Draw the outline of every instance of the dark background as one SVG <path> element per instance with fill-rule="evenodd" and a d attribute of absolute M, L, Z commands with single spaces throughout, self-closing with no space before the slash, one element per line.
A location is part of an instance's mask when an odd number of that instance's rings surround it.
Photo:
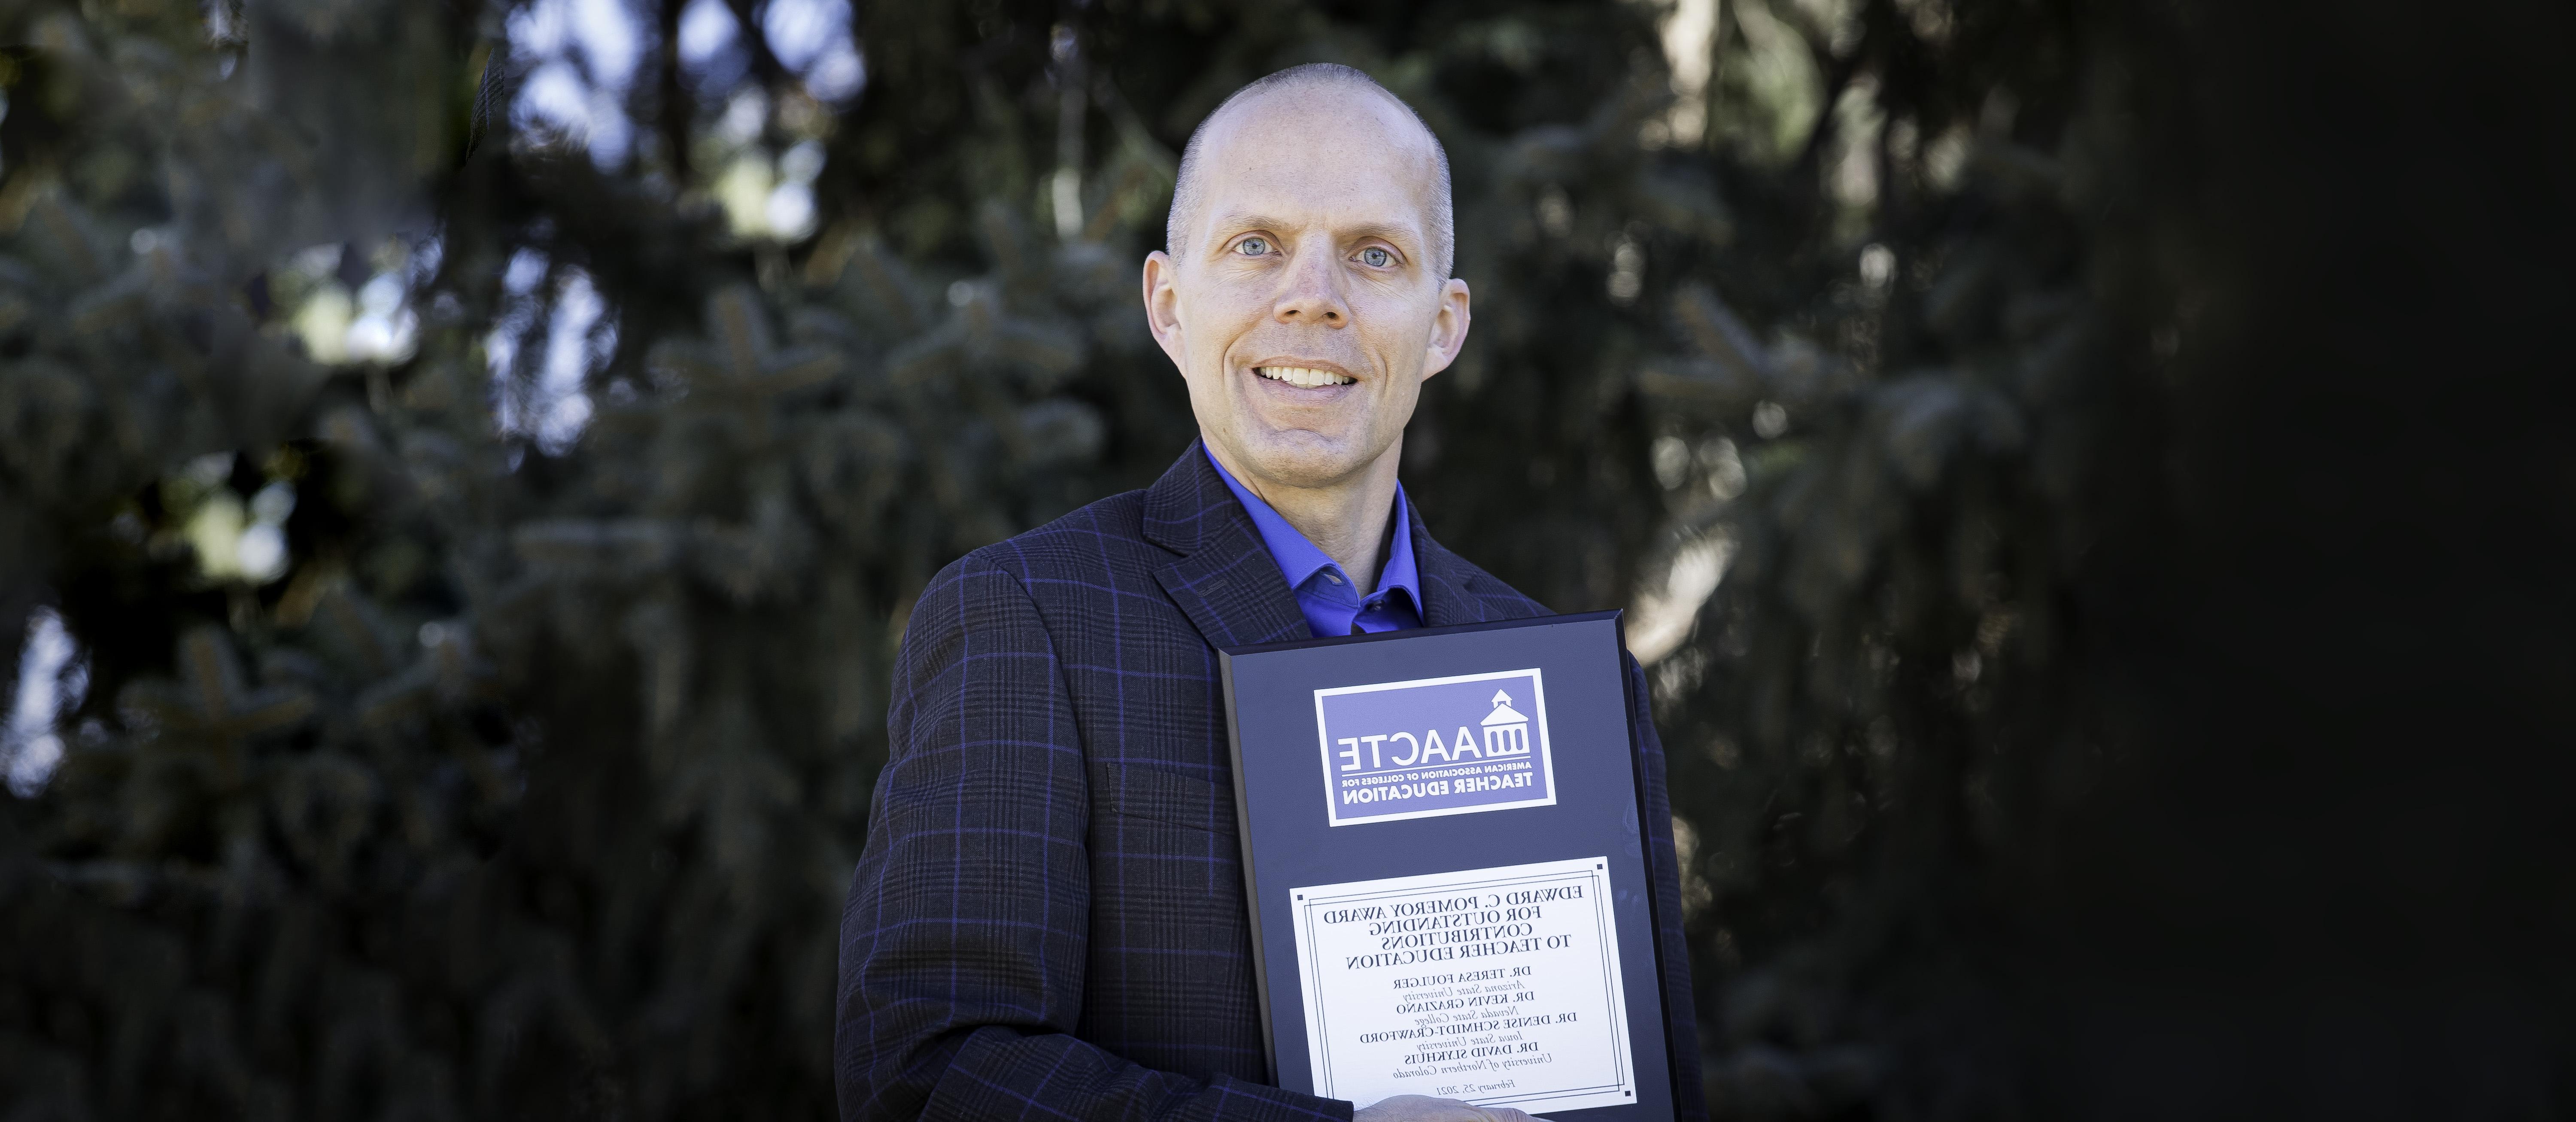
<path fill-rule="evenodd" d="M 2576 814 L 2568 814 L 2575 473 L 2563 412 L 2576 162 L 2563 4 L 1997 0 L 932 3 L 817 0 L 13 0 L 0 26 L 0 635 L 12 636 L 0 827 L 0 1118 L 827 1118 L 834 927 L 880 760 L 886 666 L 914 591 L 949 558 L 1156 475 L 1193 433 L 1180 383 L 1144 332 L 1134 293 L 1188 129 L 1240 82 L 1303 60 L 1360 65 L 1418 108 L 1449 148 L 1477 325 L 1461 364 L 1431 382 L 1406 444 L 1405 481 L 1440 539 L 1561 611 L 1627 607 L 1671 754 L 1710 1101 L 1721 1118 L 2559 1118 L 2576 1114 Z"/>

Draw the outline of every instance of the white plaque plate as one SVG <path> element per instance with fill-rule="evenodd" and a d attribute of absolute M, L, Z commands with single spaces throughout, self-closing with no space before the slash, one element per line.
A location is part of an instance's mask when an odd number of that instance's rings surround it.
<path fill-rule="evenodd" d="M 1365 1106 L 1394 1095 L 1419 1094 L 1541 1113 L 1635 1103 L 1636 1087 L 1605 859 L 1589 858 L 1292 889 L 1299 973 L 1316 1094 Z"/>

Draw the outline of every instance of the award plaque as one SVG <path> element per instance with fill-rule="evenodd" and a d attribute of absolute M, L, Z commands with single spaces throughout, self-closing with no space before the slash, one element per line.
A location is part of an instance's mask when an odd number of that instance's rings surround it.
<path fill-rule="evenodd" d="M 1643 785 L 1629 710 L 1618 612 L 1607 612 L 1227 649 L 1220 653 L 1259 993 L 1274 1083 L 1363 1106 L 1397 1094 L 1421 1094 L 1560 1117 L 1645 1122 L 1674 1116 L 1657 924 L 1640 826 Z"/>

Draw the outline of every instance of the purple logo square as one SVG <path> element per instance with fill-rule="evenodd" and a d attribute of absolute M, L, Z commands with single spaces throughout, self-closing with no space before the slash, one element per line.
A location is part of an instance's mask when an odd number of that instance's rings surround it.
<path fill-rule="evenodd" d="M 1315 690 L 1329 825 L 1335 826 L 1549 805 L 1556 803 L 1541 671 L 1531 669 Z"/>

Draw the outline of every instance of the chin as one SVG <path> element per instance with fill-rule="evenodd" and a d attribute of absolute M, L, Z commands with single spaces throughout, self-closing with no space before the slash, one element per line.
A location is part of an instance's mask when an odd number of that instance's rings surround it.
<path fill-rule="evenodd" d="M 1276 483 L 1299 488 L 1323 488 L 1342 483 L 1366 468 L 1384 449 L 1371 450 L 1355 447 L 1348 442 L 1318 438 L 1313 433 L 1288 433 L 1243 442 L 1240 451 L 1252 471 Z"/>

